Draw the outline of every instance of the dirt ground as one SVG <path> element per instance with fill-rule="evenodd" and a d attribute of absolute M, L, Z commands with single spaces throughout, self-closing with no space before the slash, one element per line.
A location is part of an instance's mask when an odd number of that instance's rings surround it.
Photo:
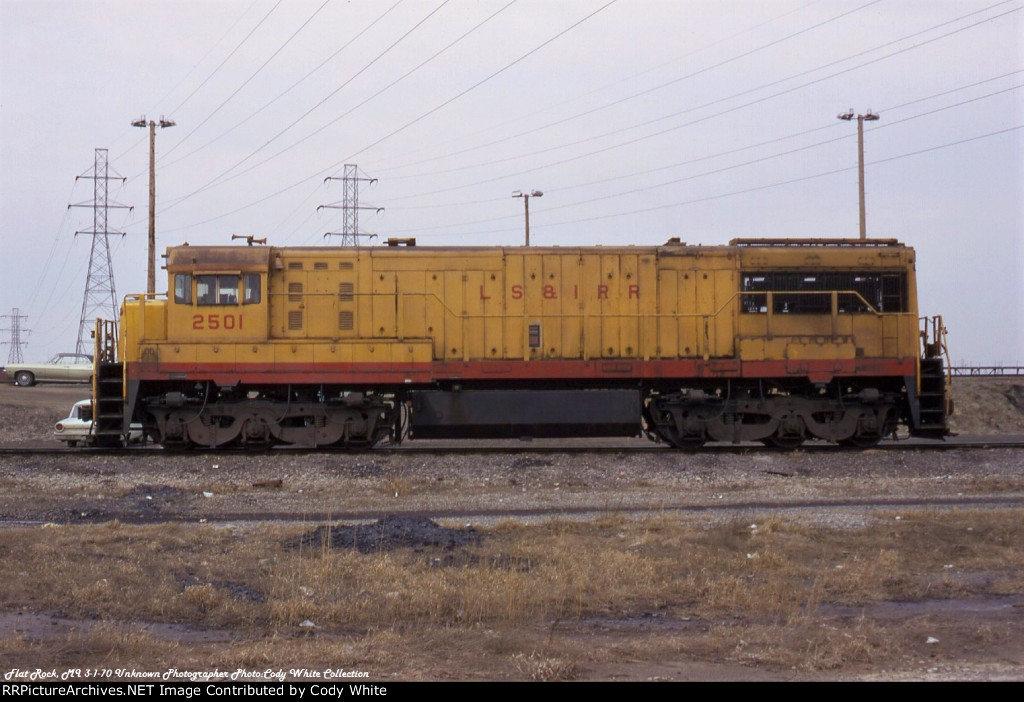
<path fill-rule="evenodd" d="M 121 666 L 161 669 L 335 667 L 368 670 L 378 680 L 1014 680 L 1024 678 L 1024 574 L 1018 548 L 1024 492 L 1024 452 L 1017 448 L 969 452 L 882 451 L 778 454 L 659 453 L 459 455 L 354 454 L 102 457 L 70 450 L 55 456 L 0 457 L 0 559 L 10 565 L 0 615 L 0 658 L 19 668 Z M 83 386 L 0 387 L 0 446 L 53 445 L 52 425 L 89 391 Z M 958 379 L 954 430 L 971 435 L 1024 435 L 1024 379 Z M 576 578 L 573 593 L 548 615 L 463 619 L 459 579 L 477 573 L 494 599 L 524 597 L 509 585 L 554 591 Z M 135 593 L 109 591 L 109 582 L 135 582 L 116 568 L 134 562 L 132 579 L 163 562 L 167 571 L 139 581 L 161 593 L 158 601 L 132 610 Z M 414 611 L 433 585 L 460 604 L 436 627 Z M 553 552 L 533 542 L 570 544 L 580 563 L 540 581 Z M 331 606 L 380 606 L 380 624 L 359 623 L 361 614 L 328 609 L 321 599 L 337 588 Z M 337 550 L 314 568 L 301 551 Z M 689 552 L 703 554 L 692 568 L 673 571 Z M 376 596 L 367 568 L 391 584 Z M 24 564 L 26 552 L 42 565 L 38 572 Z M 286 526 L 259 521 L 280 514 Z M 971 539 L 985 531 L 984 550 Z M 296 563 L 306 580 L 291 580 Z M 633 594 L 614 594 L 620 584 Z"/>

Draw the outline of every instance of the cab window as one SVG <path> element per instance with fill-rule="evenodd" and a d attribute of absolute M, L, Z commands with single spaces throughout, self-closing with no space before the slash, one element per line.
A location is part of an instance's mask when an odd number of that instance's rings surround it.
<path fill-rule="evenodd" d="M 239 275 L 201 275 L 196 277 L 196 297 L 199 305 L 238 305 Z"/>
<path fill-rule="evenodd" d="M 243 283 L 244 287 L 243 294 L 243 302 L 246 304 L 254 304 L 259 303 L 261 298 L 260 279 L 260 274 L 245 274 L 243 277 Z"/>
<path fill-rule="evenodd" d="M 176 303 L 187 304 L 191 304 L 192 300 L 192 279 L 191 275 L 185 274 L 176 274 L 174 280 L 174 299 Z"/>

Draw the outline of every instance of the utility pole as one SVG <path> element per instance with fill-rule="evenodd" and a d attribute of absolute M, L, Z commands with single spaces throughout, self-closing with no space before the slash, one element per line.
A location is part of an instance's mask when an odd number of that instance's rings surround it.
<path fill-rule="evenodd" d="M 368 234 L 359 231 L 358 218 L 358 210 L 363 209 L 374 210 L 378 213 L 385 211 L 383 207 L 360 207 L 359 202 L 359 182 L 376 183 L 377 178 L 358 177 L 358 166 L 354 164 L 345 164 L 342 178 L 329 177 L 325 178 L 324 183 L 333 180 L 341 180 L 343 184 L 343 200 L 342 205 L 321 205 L 316 209 L 343 209 L 343 226 L 341 232 L 326 232 L 323 237 L 334 236 L 342 236 L 341 246 L 358 246 L 358 237 L 376 238 L 377 234 Z"/>
<path fill-rule="evenodd" d="M 534 197 L 543 197 L 543 191 L 535 190 L 530 193 L 524 193 L 518 190 L 512 193 L 512 198 L 520 197 L 524 199 L 525 221 L 525 246 L 530 247 L 530 241 L 529 208 L 529 198 Z"/>
<path fill-rule="evenodd" d="M 10 328 L 0 329 L 0 333 L 8 331 L 11 333 L 10 342 L 6 341 L 0 342 L 0 344 L 10 344 L 11 347 L 9 353 L 7 363 L 10 364 L 23 362 L 23 358 L 20 347 L 28 343 L 21 340 L 22 333 L 27 334 L 32 330 L 24 329 L 21 325 L 21 320 L 27 320 L 27 315 L 21 315 L 18 308 L 12 308 L 11 315 L 1 315 L 0 319 L 11 319 Z"/>
<path fill-rule="evenodd" d="M 864 150 L 863 127 L 864 121 L 875 121 L 881 119 L 879 115 L 874 113 L 869 109 L 865 115 L 856 115 L 858 127 L 858 167 L 859 189 L 859 206 L 860 240 L 866 239 L 866 217 L 865 194 L 864 163 Z M 837 116 L 840 120 L 851 121 L 854 116 L 854 111 L 851 107 L 848 112 Z"/>
<path fill-rule="evenodd" d="M 150 156 L 149 163 L 149 177 L 148 254 L 147 285 L 147 293 L 151 295 L 155 294 L 155 261 L 156 257 L 155 228 L 155 132 L 156 126 L 163 128 L 175 126 L 175 121 L 167 120 L 162 116 L 158 122 L 151 120 L 147 122 L 144 114 L 140 119 L 130 123 L 135 127 L 149 127 Z"/>
<path fill-rule="evenodd" d="M 105 316 L 115 321 L 115 331 L 118 318 L 118 306 L 110 253 L 109 234 L 124 236 L 124 232 L 111 232 L 108 228 L 108 209 L 113 208 L 133 209 L 127 206 L 108 202 L 108 184 L 110 180 L 127 180 L 118 176 L 110 176 L 106 149 L 96 148 L 95 152 L 93 174 L 77 176 L 76 181 L 81 178 L 94 180 L 94 197 L 91 203 L 72 204 L 67 207 L 90 207 L 93 211 L 93 229 L 89 231 L 76 231 L 75 235 L 88 233 L 92 236 L 90 258 L 79 326 L 76 353 L 91 354 L 93 350 L 92 333 L 94 329 L 94 319 L 98 316 Z"/>

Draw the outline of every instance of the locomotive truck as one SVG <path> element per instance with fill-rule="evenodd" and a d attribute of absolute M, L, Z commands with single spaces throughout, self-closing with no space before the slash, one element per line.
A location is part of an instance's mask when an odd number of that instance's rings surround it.
<path fill-rule="evenodd" d="M 385 439 L 595 436 L 646 436 L 675 447 L 694 449 L 709 441 L 757 441 L 787 449 L 813 439 L 860 447 L 872 446 L 901 426 L 917 437 L 945 437 L 951 408 L 942 318 L 918 318 L 914 249 L 890 239 L 737 239 L 724 246 L 694 246 L 673 240 L 662 246 L 528 247 L 418 247 L 412 244 L 371 247 L 175 246 L 166 250 L 167 295 L 128 295 L 119 322 L 98 321 L 95 385 L 97 443 L 118 443 L 136 421 L 161 445 L 172 448 L 293 444 L 365 448 Z"/>

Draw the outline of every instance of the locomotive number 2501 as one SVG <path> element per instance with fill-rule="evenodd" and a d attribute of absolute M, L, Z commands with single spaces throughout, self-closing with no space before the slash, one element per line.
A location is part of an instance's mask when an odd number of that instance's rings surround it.
<path fill-rule="evenodd" d="M 231 314 L 194 314 L 192 328 L 195 330 L 217 330 L 222 329 L 226 330 L 243 329 L 243 316 Z"/>

